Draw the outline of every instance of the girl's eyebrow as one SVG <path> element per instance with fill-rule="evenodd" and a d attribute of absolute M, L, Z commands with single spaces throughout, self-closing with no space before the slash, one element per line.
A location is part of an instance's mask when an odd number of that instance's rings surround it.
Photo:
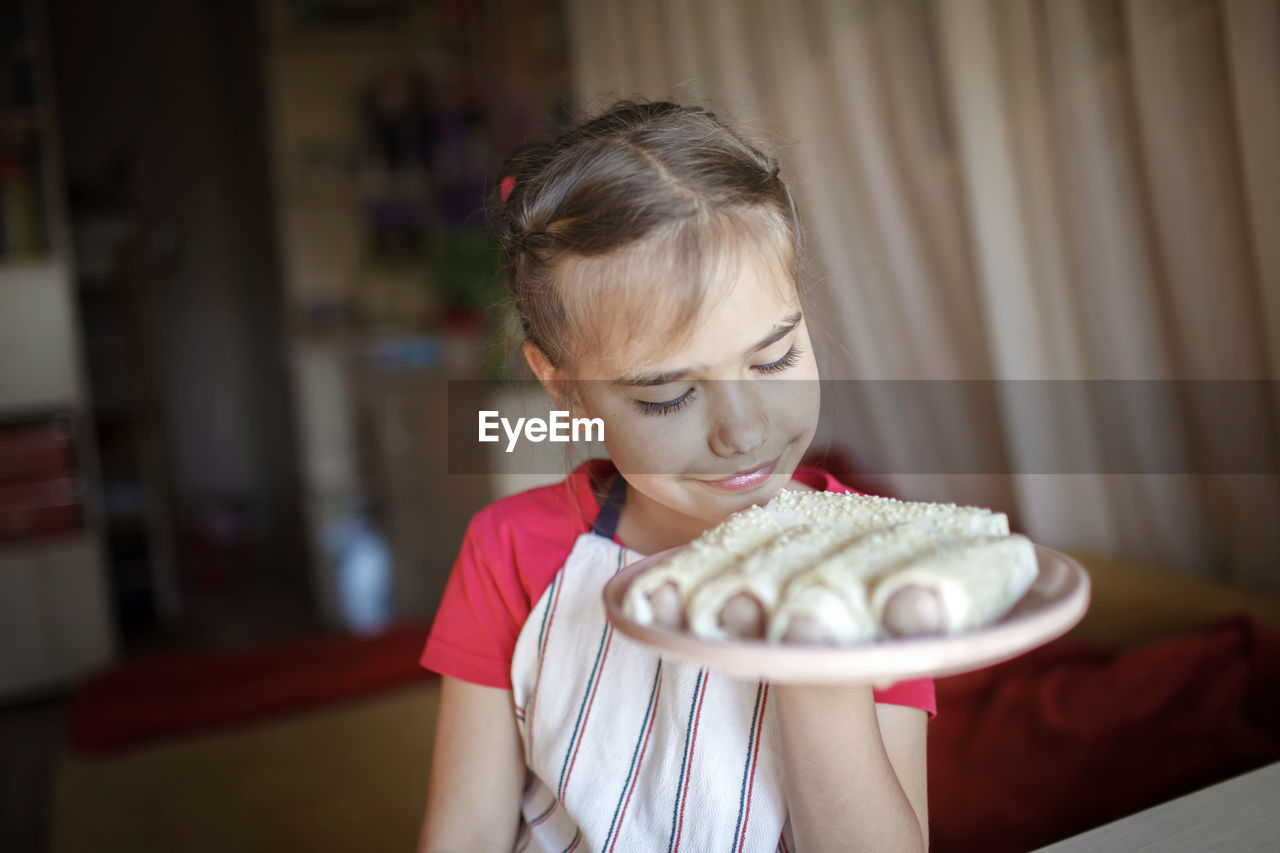
<path fill-rule="evenodd" d="M 755 353 L 766 348 L 780 340 L 790 333 L 801 321 L 802 315 L 801 311 L 797 311 L 782 320 L 768 335 L 753 347 L 747 351 L 747 355 Z"/>
<path fill-rule="evenodd" d="M 681 370 L 658 374 L 648 374 L 630 378 L 615 380 L 613 384 L 631 387 L 640 387 L 657 386 L 677 381 L 694 371 L 691 370 Z"/>
<path fill-rule="evenodd" d="M 644 374 L 636 377 L 617 380 L 612 384 L 632 387 L 645 387 L 662 385 L 677 381 L 696 371 L 692 369 L 684 369 L 654 374 Z M 766 348 L 784 338 L 798 325 L 802 318 L 802 313 L 798 311 L 786 317 L 768 334 L 759 342 L 745 352 L 750 355 Z"/>

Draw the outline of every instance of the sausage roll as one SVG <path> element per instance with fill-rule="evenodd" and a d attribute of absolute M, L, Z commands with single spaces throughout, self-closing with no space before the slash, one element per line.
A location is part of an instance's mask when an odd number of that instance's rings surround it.
<path fill-rule="evenodd" d="M 954 634 L 983 626 L 1003 616 L 1031 586 L 1037 576 L 1037 562 L 1033 544 L 1025 537 L 1017 534 L 946 544 L 878 579 L 872 587 L 870 605 L 878 621 L 891 635 L 904 636 L 925 633 Z"/>
<path fill-rule="evenodd" d="M 757 505 L 735 514 L 719 525 L 705 532 L 683 549 L 637 578 L 629 587 L 623 602 L 624 613 L 631 619 L 641 624 L 654 624 L 672 628 L 685 627 L 684 603 L 690 590 L 706 578 L 731 570 L 749 552 L 780 533 L 783 529 L 774 516 Z"/>
<path fill-rule="evenodd" d="M 856 538 L 823 560 L 790 578 L 781 594 L 781 598 L 770 620 L 767 638 L 773 641 L 804 643 L 844 644 L 867 641 L 883 634 L 882 623 L 870 606 L 869 585 L 880 577 L 947 543 L 1008 534 L 1008 524 L 1005 515 L 983 511 L 967 511 L 953 507 L 940 509 L 937 513 L 905 521 Z"/>

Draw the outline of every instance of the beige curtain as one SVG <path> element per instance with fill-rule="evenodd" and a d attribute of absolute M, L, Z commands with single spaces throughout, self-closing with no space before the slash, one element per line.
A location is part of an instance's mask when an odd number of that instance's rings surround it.
<path fill-rule="evenodd" d="M 1188 383 L 1156 380 L 1274 380 L 1280 377 L 1280 3 L 1269 0 L 1037 0 L 916 0 L 783 2 L 574 0 L 569 4 L 571 58 L 576 96 L 588 108 L 621 96 L 672 97 L 718 107 L 779 151 L 800 207 L 816 275 L 810 301 L 829 322 L 820 349 L 830 378 L 880 380 L 990 380 L 994 406 L 974 405 L 971 393 L 929 393 L 922 416 L 902 420 L 891 406 L 852 405 L 839 397 L 824 406 L 821 439 L 899 471 L 888 484 L 903 496 L 982 503 L 1008 510 L 1022 529 L 1044 544 L 1145 559 L 1179 570 L 1280 590 L 1280 479 L 1275 477 L 1280 399 L 1273 384 Z M 1097 380 L 1148 380 L 1109 388 L 1105 403 L 1096 402 Z M 943 460 L 973 459 L 972 474 L 956 474 Z M 1231 433 L 1222 432 L 1223 394 L 1231 398 Z"/>

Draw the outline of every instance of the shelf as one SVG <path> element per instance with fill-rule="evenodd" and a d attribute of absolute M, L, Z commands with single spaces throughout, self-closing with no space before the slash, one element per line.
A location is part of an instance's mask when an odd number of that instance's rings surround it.
<path fill-rule="evenodd" d="M 102 555 L 104 539 L 96 496 L 96 455 L 89 415 L 79 310 L 72 275 L 71 247 L 57 134 L 57 114 L 48 89 L 52 80 L 45 18 L 48 4 L 25 0 L 5 4 L 5 30 L 0 41 L 12 61 L 6 75 L 8 99 L 0 105 L 0 142 L 3 177 L 3 252 L 0 256 L 0 422 L 18 424 L 60 420 L 72 431 L 70 455 L 80 499 L 76 506 L 80 529 L 0 542 L 0 700 L 18 696 L 48 685 L 72 682 L 114 658 L 116 644 Z"/>

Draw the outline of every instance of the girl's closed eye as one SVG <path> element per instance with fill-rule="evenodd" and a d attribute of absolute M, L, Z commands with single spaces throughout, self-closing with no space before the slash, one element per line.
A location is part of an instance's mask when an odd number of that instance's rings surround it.
<path fill-rule="evenodd" d="M 693 397 L 695 389 L 691 387 L 683 394 L 675 399 L 657 402 L 639 400 L 635 401 L 637 407 L 643 415 L 666 415 L 678 411 L 688 405 Z"/>
<path fill-rule="evenodd" d="M 685 393 L 676 398 L 664 401 L 652 401 L 636 400 L 635 404 L 642 414 L 660 416 L 674 413 L 689 405 L 694 395 L 695 388 L 689 388 Z M 765 364 L 752 366 L 752 370 L 760 374 L 769 375 L 781 373 L 795 366 L 804 352 L 798 346 L 793 344 L 788 351 L 778 360 Z"/>
<path fill-rule="evenodd" d="M 766 364 L 753 366 L 752 369 L 759 373 L 766 375 L 780 373 L 792 367 L 796 364 L 803 353 L 797 345 L 792 345 L 786 354 L 781 358 L 776 361 Z"/>

